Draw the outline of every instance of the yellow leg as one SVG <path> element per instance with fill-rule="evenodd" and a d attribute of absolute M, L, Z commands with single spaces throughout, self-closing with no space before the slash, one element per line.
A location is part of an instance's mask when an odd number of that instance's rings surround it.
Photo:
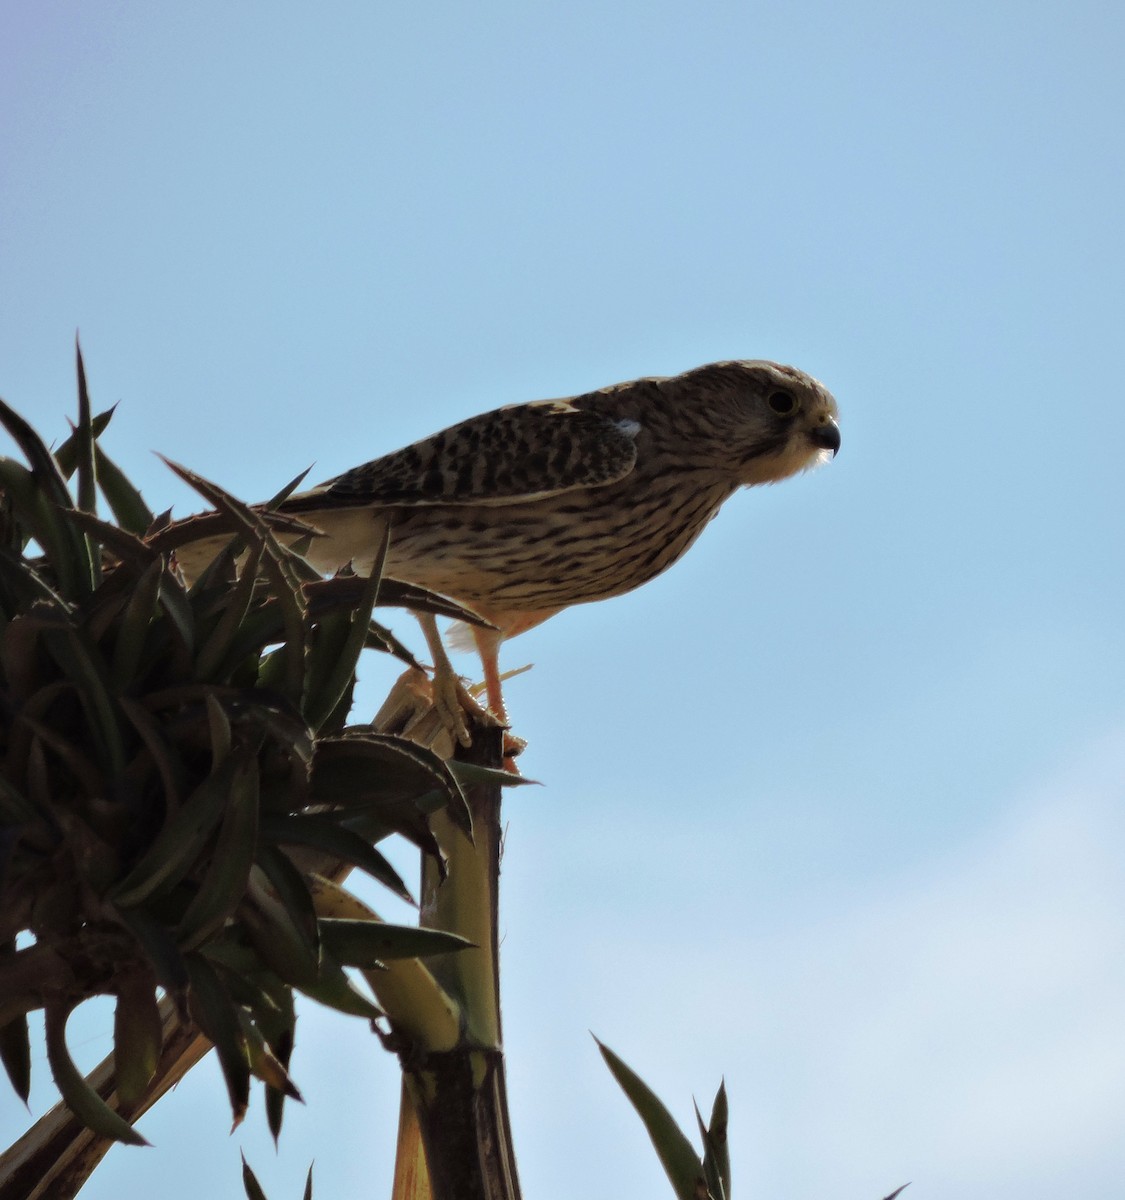
<path fill-rule="evenodd" d="M 460 744 L 466 747 L 471 744 L 471 737 L 465 717 L 465 710 L 479 712 L 479 707 L 462 684 L 445 650 L 434 616 L 428 613 L 416 613 L 433 660 L 432 689 L 434 706 L 443 724 Z"/>
<path fill-rule="evenodd" d="M 506 727 L 508 723 L 498 664 L 498 652 L 502 634 L 497 630 L 471 626 L 482 664 L 488 704 L 488 711 L 481 708 L 464 686 L 449 659 L 432 614 L 416 613 L 433 659 L 432 688 L 433 704 L 443 725 L 462 746 L 471 745 L 471 737 L 465 717 L 466 712 L 472 713 L 479 720 L 495 720 Z M 513 755 L 524 746 L 520 739 L 507 737 L 503 764 L 506 769 L 518 774 Z"/>
<path fill-rule="evenodd" d="M 484 628 L 473 625 L 471 629 L 478 652 L 481 659 L 489 709 L 504 726 L 509 724 L 504 703 L 498 661 L 498 652 L 502 636 L 499 630 Z"/>
<path fill-rule="evenodd" d="M 502 683 L 498 663 L 498 652 L 503 636 L 499 630 L 472 626 L 472 631 L 481 660 L 489 708 L 492 713 L 506 729 L 510 726 L 502 693 Z M 505 769 L 516 774 L 520 773 L 513 757 L 524 748 L 524 741 L 506 731 L 503 764 Z"/>

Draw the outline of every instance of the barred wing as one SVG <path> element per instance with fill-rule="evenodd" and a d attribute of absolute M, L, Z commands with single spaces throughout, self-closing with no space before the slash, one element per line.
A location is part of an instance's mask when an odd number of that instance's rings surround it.
<path fill-rule="evenodd" d="M 282 510 L 297 513 L 336 507 L 450 504 L 463 503 L 501 505 L 537 499 L 576 489 L 604 486 L 627 476 L 636 464 L 638 421 L 610 417 L 563 400 L 509 406 L 468 420 L 403 449 L 353 469 L 283 503 Z"/>

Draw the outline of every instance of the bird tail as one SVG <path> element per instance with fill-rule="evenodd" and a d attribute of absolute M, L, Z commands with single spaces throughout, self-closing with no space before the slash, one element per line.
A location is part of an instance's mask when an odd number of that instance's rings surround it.
<path fill-rule="evenodd" d="M 467 623 L 462 621 L 453 621 L 446 632 L 445 639 L 450 649 L 460 653 L 471 652 L 477 648 L 471 626 Z"/>

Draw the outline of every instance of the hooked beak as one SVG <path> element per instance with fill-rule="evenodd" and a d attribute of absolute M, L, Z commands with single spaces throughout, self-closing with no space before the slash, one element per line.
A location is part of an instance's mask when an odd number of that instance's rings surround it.
<path fill-rule="evenodd" d="M 826 418 L 823 422 L 810 430 L 808 434 L 809 439 L 816 448 L 830 451 L 833 457 L 838 453 L 841 443 L 841 437 L 839 427 L 832 418 Z"/>

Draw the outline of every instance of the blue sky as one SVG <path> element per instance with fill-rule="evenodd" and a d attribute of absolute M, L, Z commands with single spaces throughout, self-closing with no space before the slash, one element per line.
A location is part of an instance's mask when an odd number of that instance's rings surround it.
<path fill-rule="evenodd" d="M 158 508 L 194 501 L 150 452 L 165 452 L 248 499 L 265 498 L 311 462 L 319 480 L 483 409 L 740 356 L 787 360 L 822 378 L 839 399 L 844 446 L 836 462 L 812 475 L 734 497 L 683 562 L 634 595 L 570 611 L 505 647 L 503 665 L 537 664 L 506 692 L 529 772 L 548 786 L 511 797 L 503 887 L 505 1014 L 515 1136 L 526 1194 L 545 1199 L 668 1195 L 655 1156 L 588 1039 L 592 1029 L 652 1083 L 686 1124 L 726 1074 L 738 1194 L 877 1198 L 910 1178 L 910 1196 L 1006 1199 L 1114 1193 L 1125 1168 L 1124 936 L 1125 760 L 1120 345 L 1125 285 L 1122 8 L 1104 3 L 486 3 L 161 5 L 7 4 L 0 19 L 0 393 L 53 437 L 74 409 L 72 335 L 80 328 L 95 404 L 120 403 L 106 444 Z M 156 1150 L 114 1150 L 84 1196 L 236 1194 L 240 1146 L 274 1199 L 297 1195 L 311 1157 L 322 1195 L 388 1194 L 397 1073 L 362 1025 L 308 1007 L 293 1066 L 309 1108 L 292 1112 L 275 1159 L 259 1105 L 232 1139 L 217 1072 L 206 1064 L 141 1124 Z M 75 1040 L 90 1062 L 104 1052 L 108 1016 L 92 1012 Z M 378 661 L 365 667 L 363 705 L 373 711 L 394 674 Z M 17 1101 L 0 1093 L 0 1133 L 7 1142 L 26 1122 Z M 41 1053 L 35 1112 L 52 1097 Z M 422 649 L 405 615 L 394 628 Z"/>

